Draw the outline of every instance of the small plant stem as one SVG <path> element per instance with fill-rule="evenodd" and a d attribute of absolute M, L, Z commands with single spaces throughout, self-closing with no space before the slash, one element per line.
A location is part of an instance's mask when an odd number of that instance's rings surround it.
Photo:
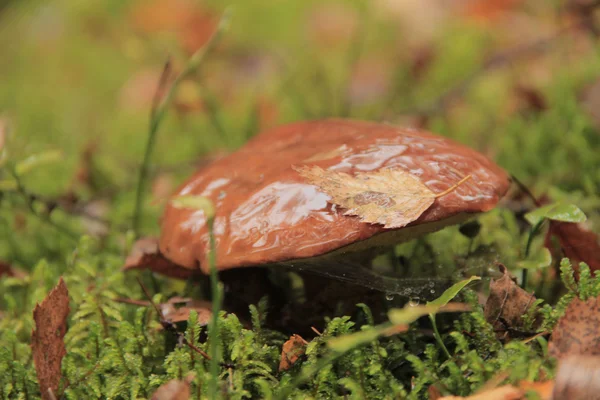
<path fill-rule="evenodd" d="M 143 208 L 142 203 L 148 174 L 150 161 L 156 140 L 156 136 L 161 123 L 165 116 L 180 83 L 190 76 L 200 65 L 206 56 L 215 46 L 222 33 L 227 27 L 229 23 L 229 13 L 227 9 L 215 31 L 204 47 L 200 49 L 192 55 L 184 69 L 175 79 L 167 91 L 163 101 L 159 101 L 160 95 L 166 83 L 169 70 L 170 70 L 170 62 L 166 64 L 156 92 L 151 113 L 147 142 L 141 166 L 139 172 L 135 203 L 133 222 L 133 230 L 137 238 L 139 234 L 140 224 Z"/>
<path fill-rule="evenodd" d="M 26 190 L 14 166 L 8 169 L 13 178 L 16 183 L 16 191 L 24 198 L 31 213 L 37 218 L 41 221 L 51 226 L 56 230 L 61 233 L 65 236 L 72 240 L 77 241 L 79 236 L 70 230 L 52 221 L 49 215 L 44 215 L 40 213 L 35 209 L 34 204 L 34 198 Z"/>
<path fill-rule="evenodd" d="M 218 324 L 221 305 L 221 290 L 218 279 L 216 263 L 216 246 L 213 229 L 213 224 L 214 220 L 211 216 L 207 221 L 210 245 L 209 260 L 210 275 L 212 298 L 212 319 L 209 326 L 209 339 L 210 363 L 210 379 L 208 383 L 208 394 L 210 399 L 217 398 L 217 388 L 219 373 L 218 349 L 219 341 L 219 329 Z"/>
<path fill-rule="evenodd" d="M 542 204 L 531 191 L 529 188 L 514 175 L 510 175 L 513 182 L 518 186 L 520 190 L 524 193 L 533 201 L 536 206 L 541 208 Z"/>
<path fill-rule="evenodd" d="M 429 316 L 432 323 L 433 328 L 434 332 L 434 336 L 439 345 L 449 360 L 452 358 L 447 348 L 443 342 L 440 334 L 436 324 L 435 315 L 431 314 Z"/>
<path fill-rule="evenodd" d="M 543 219 L 530 229 L 530 230 L 525 249 L 525 256 L 526 260 L 529 257 L 531 246 L 533 239 L 539 231 L 544 221 Z M 522 288 L 526 288 L 527 281 L 528 275 L 528 271 L 527 269 L 523 269 L 522 276 L 522 280 L 521 284 Z"/>

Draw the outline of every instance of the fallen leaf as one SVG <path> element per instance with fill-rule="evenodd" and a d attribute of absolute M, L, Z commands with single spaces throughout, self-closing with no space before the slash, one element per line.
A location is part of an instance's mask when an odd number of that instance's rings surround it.
<path fill-rule="evenodd" d="M 172 380 L 160 386 L 153 394 L 150 400 L 186 400 L 190 399 L 190 384 L 193 379 L 193 374 L 189 374 L 185 380 Z"/>
<path fill-rule="evenodd" d="M 361 106 L 374 103 L 381 100 L 386 94 L 391 86 L 391 69 L 389 63 L 385 60 L 374 58 L 361 60 L 354 67 L 351 75 L 347 94 L 352 104 L 356 106 Z"/>
<path fill-rule="evenodd" d="M 174 183 L 174 178 L 172 174 L 168 173 L 161 173 L 153 179 L 151 191 L 152 193 L 152 205 L 160 205 L 165 203 L 173 191 L 175 186 Z"/>
<path fill-rule="evenodd" d="M 0 261 L 0 277 L 5 276 L 12 277 L 20 279 L 22 279 L 26 278 L 28 274 L 22 270 L 19 269 L 14 267 L 10 264 L 6 262 Z"/>
<path fill-rule="evenodd" d="M 166 303 L 163 303 L 159 305 L 164 318 L 174 323 L 186 321 L 189 319 L 189 315 L 191 311 L 196 311 L 198 314 L 198 321 L 200 325 L 205 326 L 207 325 L 212 317 L 212 304 L 206 301 L 185 299 L 187 301 L 176 301 L 179 299 L 173 298 Z M 183 306 L 177 307 L 174 305 L 178 303 L 183 303 Z"/>
<path fill-rule="evenodd" d="M 518 400 L 525 399 L 525 395 L 524 391 L 520 389 L 510 385 L 507 385 L 492 389 L 466 397 L 454 396 L 448 396 L 440 398 L 440 400 L 458 400 L 462 399 L 469 400 Z"/>
<path fill-rule="evenodd" d="M 554 381 L 536 382 L 523 381 L 519 383 L 519 387 L 526 392 L 535 392 L 540 400 L 549 400 L 553 399 L 553 391 L 555 386 Z"/>
<path fill-rule="evenodd" d="M 212 304 L 209 302 L 176 296 L 169 299 L 167 302 L 158 304 L 158 306 L 163 316 L 167 321 L 176 323 L 186 321 L 189 319 L 190 312 L 194 310 L 198 313 L 198 323 L 203 326 L 207 326 L 212 316 Z M 152 307 L 152 303 L 148 301 L 120 297 L 115 299 L 117 302 L 147 307 Z"/>
<path fill-rule="evenodd" d="M 505 266 L 500 264 L 499 269 L 503 276 L 490 282 L 490 293 L 488 298 L 484 307 L 484 315 L 487 321 L 492 324 L 498 337 L 502 339 L 511 339 L 511 332 L 518 331 L 523 325 L 523 317 L 536 299 L 534 295 L 528 293 L 517 285 L 511 277 Z"/>
<path fill-rule="evenodd" d="M 194 276 L 203 274 L 198 270 L 188 269 L 175 264 L 163 256 L 158 247 L 158 239 L 153 237 L 144 237 L 135 242 L 128 256 L 122 269 L 125 271 L 137 269 L 148 269 L 154 272 L 175 278 L 183 279 L 187 279 Z"/>
<path fill-rule="evenodd" d="M 440 391 L 436 386 L 432 385 L 430 385 L 428 389 L 428 395 L 430 400 L 439 400 L 443 397 Z"/>
<path fill-rule="evenodd" d="M 580 102 L 582 109 L 586 112 L 594 126 L 600 129 L 600 79 L 598 79 L 592 83 L 584 88 L 580 96 Z"/>
<path fill-rule="evenodd" d="M 359 216 L 363 222 L 381 224 L 386 228 L 400 228 L 418 219 L 421 214 L 431 206 L 436 198 L 445 195 L 448 191 L 436 194 L 411 174 L 401 170 L 384 169 L 371 173 L 359 173 L 354 176 L 341 172 L 326 170 L 316 166 L 306 167 L 295 168 L 297 172 L 311 183 L 319 187 L 331 197 L 331 202 L 347 209 L 343 215 Z"/>
<path fill-rule="evenodd" d="M 598 236 L 591 231 L 586 229 L 583 224 L 567 223 L 551 221 L 547 233 L 545 246 L 552 252 L 552 237 L 556 237 L 565 256 L 569 258 L 575 266 L 580 262 L 585 262 L 590 268 L 592 272 L 600 269 L 600 242 Z"/>
<path fill-rule="evenodd" d="M 491 22 L 514 10 L 524 0 L 468 0 L 464 12 L 467 17 L 482 22 Z"/>
<path fill-rule="evenodd" d="M 316 45 L 327 47 L 332 47 L 338 45 L 351 39 L 358 26 L 360 16 L 358 14 L 356 10 L 348 5 L 341 2 L 331 3 L 325 2 L 314 8 L 307 22 L 307 31 Z"/>
<path fill-rule="evenodd" d="M 154 98 L 157 97 L 160 99 L 165 95 L 164 90 L 157 95 L 156 93 L 162 72 L 162 70 L 153 68 L 155 69 L 145 69 L 137 72 L 130 77 L 125 83 L 120 90 L 119 97 L 119 108 L 131 112 L 146 112 L 151 108 Z"/>
<path fill-rule="evenodd" d="M 586 301 L 583 301 L 578 298 L 573 299 L 567 308 L 564 315 L 560 318 L 553 331 L 549 345 L 549 354 L 558 358 L 562 358 L 569 355 L 600 355 L 600 296 L 594 298 L 590 298 Z"/>
<path fill-rule="evenodd" d="M 9 124 L 7 119 L 2 117 L 0 117 L 0 154 L 4 148 L 8 134 L 9 130 Z"/>
<path fill-rule="evenodd" d="M 293 334 L 289 340 L 285 342 L 282 349 L 281 358 L 279 366 L 279 371 L 285 371 L 291 368 L 305 353 L 307 342 L 299 335 Z"/>
<path fill-rule="evenodd" d="M 68 292 L 66 285 L 61 277 L 59 283 L 47 296 L 41 304 L 37 304 L 33 312 L 35 327 L 32 332 L 31 346 L 42 399 L 51 400 L 58 397 L 58 391 L 61 378 L 61 362 L 66 353 L 65 345 L 63 339 L 67 329 L 67 318 L 70 310 Z"/>
<path fill-rule="evenodd" d="M 513 90 L 513 99 L 514 103 L 511 108 L 513 112 L 517 111 L 523 113 L 539 113 L 546 110 L 548 107 L 547 101 L 542 92 L 538 89 L 532 86 L 522 84 L 518 84 Z"/>
<path fill-rule="evenodd" d="M 191 0 L 155 0 L 139 2 L 131 11 L 131 23 L 137 30 L 147 34 L 162 32 L 170 32 L 176 37 L 183 48 L 190 53 L 194 52 L 206 43 L 216 28 L 216 19 L 205 9 L 200 6 L 199 2 Z"/>
<path fill-rule="evenodd" d="M 594 356 L 573 355 L 566 357 L 559 362 L 554 388 L 554 399 L 577 399 L 600 400 L 600 357 Z"/>

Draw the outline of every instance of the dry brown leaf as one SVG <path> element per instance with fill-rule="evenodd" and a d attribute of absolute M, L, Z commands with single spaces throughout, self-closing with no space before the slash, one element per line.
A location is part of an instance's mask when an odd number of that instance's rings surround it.
<path fill-rule="evenodd" d="M 175 35 L 181 45 L 186 51 L 193 53 L 208 41 L 216 26 L 216 22 L 212 15 L 196 1 L 190 0 L 153 0 L 151 1 L 142 1 L 132 8 L 131 13 L 131 24 L 139 31 L 149 34 L 160 32 L 170 32 Z"/>
<path fill-rule="evenodd" d="M 585 262 L 590 268 L 592 272 L 600 269 L 600 242 L 598 236 L 591 231 L 586 229 L 583 224 L 567 223 L 555 221 L 551 221 L 546 238 L 546 247 L 552 251 L 551 237 L 556 236 L 565 255 L 576 265 L 580 262 Z"/>
<path fill-rule="evenodd" d="M 469 400 L 518 400 L 525 399 L 525 395 L 524 391 L 520 389 L 510 385 L 507 385 L 492 389 L 466 397 L 454 396 L 448 396 L 440 398 L 440 400 L 462 400 L 460 399 Z"/>
<path fill-rule="evenodd" d="M 154 393 L 151 398 L 151 400 L 186 400 L 190 399 L 190 384 L 193 379 L 193 374 L 191 374 L 184 380 L 172 380 L 160 386 Z"/>
<path fill-rule="evenodd" d="M 440 391 L 436 386 L 432 385 L 430 385 L 428 389 L 428 395 L 430 400 L 439 400 L 443 398 L 443 397 Z"/>
<path fill-rule="evenodd" d="M 157 304 L 165 320 L 176 323 L 186 321 L 189 319 L 189 315 L 192 310 L 195 310 L 198 314 L 198 323 L 203 326 L 207 326 L 212 316 L 212 305 L 210 302 L 175 296 L 171 298 L 165 303 Z M 152 303 L 148 301 L 125 298 L 114 298 L 117 302 L 147 307 L 151 307 Z"/>
<path fill-rule="evenodd" d="M 9 129 L 9 124 L 7 119 L 0 117 L 0 151 L 1 153 L 3 149 L 6 142 L 7 137 Z"/>
<path fill-rule="evenodd" d="M 553 399 L 553 390 L 555 385 L 554 381 L 536 382 L 523 381 L 519 383 L 519 387 L 526 392 L 535 392 L 540 400 L 549 400 Z"/>
<path fill-rule="evenodd" d="M 512 11 L 524 1 L 520 0 L 468 0 L 465 9 L 466 16 L 479 21 L 485 21 L 490 22 L 499 18 Z"/>
<path fill-rule="evenodd" d="M 304 355 L 307 343 L 301 336 L 295 334 L 290 337 L 290 339 L 285 342 L 282 349 L 280 365 L 279 366 L 279 371 L 285 371 L 291 368 L 297 361 L 300 357 Z"/>
<path fill-rule="evenodd" d="M 566 357 L 559 362 L 554 388 L 554 399 L 577 399 L 600 400 L 600 357 L 594 356 L 585 356 L 577 355 Z"/>
<path fill-rule="evenodd" d="M 499 265 L 499 269 L 503 276 L 498 279 L 492 280 L 490 284 L 490 294 L 486 302 L 484 309 L 484 314 L 487 321 L 492 324 L 499 338 L 504 339 L 510 339 L 512 330 L 518 331 L 523 325 L 523 317 L 536 299 L 534 295 L 528 293 L 517 285 L 513 280 L 504 265 Z"/>
<path fill-rule="evenodd" d="M 159 306 L 163 314 L 164 318 L 174 323 L 186 321 L 188 320 L 190 312 L 193 310 L 198 313 L 198 321 L 200 325 L 205 326 L 207 325 L 212 317 L 212 306 L 210 302 L 198 300 L 191 300 L 185 301 L 181 307 L 176 307 L 175 304 L 183 302 L 173 300 L 175 299 L 171 299 L 166 303 L 160 304 Z"/>
<path fill-rule="evenodd" d="M 589 85 L 585 87 L 580 96 L 580 103 L 582 108 L 588 115 L 591 121 L 596 128 L 600 128 L 600 79 L 597 79 Z"/>
<path fill-rule="evenodd" d="M 447 193 L 448 191 L 439 194 L 435 194 L 414 176 L 402 170 L 383 169 L 372 173 L 358 173 L 354 176 L 341 172 L 325 170 L 317 166 L 305 167 L 295 169 L 312 184 L 317 186 L 331 197 L 330 201 L 346 209 L 344 215 L 360 216 L 362 222 L 381 224 L 386 228 L 400 228 L 418 219 L 420 215 L 432 205 L 435 199 Z"/>
<path fill-rule="evenodd" d="M 61 378 L 61 362 L 66 353 L 65 345 L 63 339 L 67 329 L 67 319 L 69 312 L 69 303 L 68 290 L 61 276 L 59 283 L 47 296 L 41 304 L 37 304 L 33 312 L 33 318 L 35 322 L 35 328 L 32 332 L 31 346 L 42 398 L 46 400 L 50 400 L 58 396 L 59 385 Z"/>
<path fill-rule="evenodd" d="M 308 32 L 316 45 L 327 47 L 331 47 L 338 46 L 342 43 L 352 38 L 358 26 L 360 16 L 352 7 L 342 2 L 330 3 L 332 2 L 324 2 L 314 7 L 307 23 Z"/>
<path fill-rule="evenodd" d="M 12 277 L 20 279 L 25 279 L 28 275 L 26 272 L 20 269 L 14 267 L 10 264 L 6 262 L 0 261 L 0 277 L 5 276 Z"/>
<path fill-rule="evenodd" d="M 126 271 L 136 269 L 148 269 L 154 272 L 175 278 L 183 279 L 187 279 L 193 276 L 201 275 L 200 270 L 193 270 L 181 267 L 173 263 L 162 255 L 159 250 L 158 245 L 158 239 L 153 237 L 144 237 L 135 242 L 128 256 L 122 269 Z"/>
<path fill-rule="evenodd" d="M 584 302 L 578 298 L 573 299 L 567 308 L 564 315 L 560 318 L 553 331 L 549 346 L 550 355 L 558 358 L 562 358 L 569 355 L 600 355 L 600 296 L 591 298 Z"/>

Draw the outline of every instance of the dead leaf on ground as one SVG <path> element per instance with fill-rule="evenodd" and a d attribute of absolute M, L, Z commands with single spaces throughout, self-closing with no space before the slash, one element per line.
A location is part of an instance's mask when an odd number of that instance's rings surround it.
<path fill-rule="evenodd" d="M 291 368 L 298 360 L 301 357 L 305 354 L 306 346 L 308 343 L 299 335 L 293 334 L 289 340 L 284 343 L 282 350 L 281 356 L 281 360 L 279 366 L 279 371 L 285 371 Z"/>
<path fill-rule="evenodd" d="M 459 400 L 463 399 L 468 400 L 518 400 L 525 399 L 525 392 L 520 389 L 510 385 L 506 385 L 496 388 L 492 389 L 466 397 L 454 396 L 448 396 L 440 398 L 440 400 Z"/>
<path fill-rule="evenodd" d="M 319 187 L 331 197 L 330 201 L 346 209 L 344 215 L 360 216 L 362 222 L 381 224 L 386 228 L 400 228 L 418 219 L 421 214 L 431 206 L 436 198 L 445 195 L 448 191 L 437 194 L 433 192 L 416 177 L 402 170 L 384 169 L 370 173 L 358 173 L 354 176 L 341 172 L 325 170 L 317 166 L 305 167 L 294 169 L 311 183 Z"/>
<path fill-rule="evenodd" d="M 596 80 L 584 88 L 580 96 L 580 104 L 583 109 L 587 114 L 596 128 L 600 129 L 600 79 Z"/>
<path fill-rule="evenodd" d="M 191 0 L 154 0 L 140 2 L 132 9 L 131 16 L 132 25 L 139 31 L 149 34 L 160 32 L 169 32 L 175 35 L 182 47 L 190 53 L 194 52 L 205 44 L 215 30 L 217 21 L 206 9 L 200 6 L 199 2 Z"/>
<path fill-rule="evenodd" d="M 553 331 L 549 345 L 549 354 L 558 358 L 562 358 L 569 355 L 600 355 L 600 296 L 586 300 L 588 301 L 583 301 L 578 298 L 573 299 L 567 308 L 564 315 L 560 318 Z"/>
<path fill-rule="evenodd" d="M 341 43 L 346 42 L 352 38 L 358 26 L 360 17 L 354 8 L 342 2 L 331 3 L 325 2 L 315 7 L 307 20 L 307 31 L 314 43 L 320 46 L 329 47 L 333 47 Z"/>
<path fill-rule="evenodd" d="M 153 237 L 144 237 L 135 242 L 128 256 L 122 269 L 125 271 L 137 269 L 148 269 L 154 272 L 162 274 L 170 277 L 182 279 L 187 279 L 193 276 L 201 275 L 200 270 L 193 270 L 185 268 L 173 263 L 162 255 L 158 246 L 158 239 Z"/>
<path fill-rule="evenodd" d="M 59 385 L 61 378 L 61 362 L 66 353 L 65 345 L 63 339 L 67 329 L 67 319 L 69 312 L 69 301 L 68 290 L 61 276 L 59 283 L 47 296 L 41 304 L 37 304 L 33 312 L 33 318 L 35 322 L 35 327 L 32 333 L 31 343 L 33 356 L 42 398 L 46 400 L 51 400 L 58 396 Z"/>
<path fill-rule="evenodd" d="M 468 0 L 464 9 L 464 13 L 467 17 L 480 22 L 491 22 L 502 17 L 508 13 L 513 12 L 524 0 Z"/>
<path fill-rule="evenodd" d="M 171 298 L 166 302 L 158 305 L 163 317 L 170 322 L 174 322 L 174 323 L 186 321 L 189 319 L 189 315 L 192 310 L 195 310 L 198 314 L 198 321 L 200 325 L 205 326 L 207 325 L 212 317 L 212 305 L 209 301 L 195 300 L 176 296 Z M 152 307 L 152 305 L 149 301 L 124 298 L 116 298 L 115 301 L 128 304 L 147 307 Z"/>
<path fill-rule="evenodd" d="M 201 326 L 207 326 L 212 317 L 212 304 L 207 301 L 185 299 L 185 302 L 178 301 L 174 298 L 167 302 L 159 305 L 165 319 L 175 323 L 180 322 L 187 321 L 191 311 L 196 311 L 198 314 L 198 321 Z M 175 305 L 179 303 L 184 305 L 178 307 Z"/>
<path fill-rule="evenodd" d="M 9 123 L 7 119 L 0 116 L 0 152 L 2 152 L 3 148 L 4 148 L 9 130 Z"/>
<path fill-rule="evenodd" d="M 512 336 L 514 336 L 514 331 L 518 331 L 523 325 L 523 317 L 527 312 L 536 299 L 533 294 L 528 293 L 517 285 L 510 275 L 505 266 L 500 264 L 499 269 L 503 276 L 498 279 L 493 279 L 490 284 L 490 294 L 486 302 L 484 309 L 484 315 L 487 321 L 492 324 L 496 333 L 499 338 L 508 340 Z"/>
<path fill-rule="evenodd" d="M 439 389 L 434 385 L 430 385 L 428 389 L 428 395 L 430 400 L 439 400 L 443 397 Z"/>
<path fill-rule="evenodd" d="M 5 276 L 12 277 L 20 279 L 25 279 L 28 275 L 26 272 L 14 267 L 10 264 L 6 262 L 0 261 L 0 277 Z"/>
<path fill-rule="evenodd" d="M 498 387 L 486 388 L 486 385 L 476 393 L 471 396 L 465 397 L 451 396 L 438 398 L 441 400 L 457 400 L 461 399 L 472 400 L 524 400 L 528 398 L 526 393 L 535 393 L 540 400 L 560 399 L 556 397 L 552 397 L 553 393 L 554 383 L 553 381 L 538 382 L 522 381 L 516 386 L 510 385 L 506 385 Z"/>
<path fill-rule="evenodd" d="M 600 400 L 600 357 L 594 356 L 585 356 L 577 355 L 566 357 L 559 362 L 554 388 L 554 399 L 577 399 Z"/>
<path fill-rule="evenodd" d="M 569 258 L 574 265 L 578 265 L 579 262 L 585 262 L 590 268 L 592 272 L 600 269 L 600 242 L 598 236 L 593 232 L 585 228 L 583 224 L 559 222 L 557 221 L 550 221 L 550 226 L 547 232 L 546 241 L 545 245 L 552 253 L 553 249 L 552 242 L 552 237 L 556 237 L 565 256 Z"/>
<path fill-rule="evenodd" d="M 391 80 L 392 76 L 389 62 L 380 58 L 371 57 L 371 58 L 360 60 L 354 67 L 351 75 L 347 94 L 351 103 L 356 106 L 360 106 L 373 103 L 382 100 L 392 85 Z"/>
<path fill-rule="evenodd" d="M 161 205 L 165 204 L 167 200 L 174 190 L 175 186 L 173 174 L 167 173 L 161 173 L 156 176 L 153 181 L 151 190 L 152 194 L 152 205 Z"/>
<path fill-rule="evenodd" d="M 192 373 L 184 380 L 172 380 L 160 386 L 152 395 L 151 400 L 186 400 L 190 399 L 190 384 L 194 377 Z"/>
<path fill-rule="evenodd" d="M 548 380 L 550 381 L 539 382 L 535 382 L 523 381 L 519 383 L 519 387 L 526 392 L 535 392 L 540 400 L 547 400 L 556 399 L 556 397 L 553 398 L 553 392 L 555 385 L 554 381 Z"/>
<path fill-rule="evenodd" d="M 165 96 L 164 90 L 157 94 L 156 93 L 159 81 L 162 74 L 162 69 L 150 68 L 135 72 L 125 83 L 120 90 L 118 102 L 121 108 L 131 112 L 147 112 L 151 107 L 155 97 L 161 99 Z M 166 83 L 170 84 L 171 80 Z"/>

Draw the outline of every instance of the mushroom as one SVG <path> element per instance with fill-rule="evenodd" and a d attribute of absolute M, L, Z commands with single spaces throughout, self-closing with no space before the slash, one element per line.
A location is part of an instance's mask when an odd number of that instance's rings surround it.
<path fill-rule="evenodd" d="M 322 121 L 300 122 L 277 127 L 255 137 L 239 150 L 203 168 L 184 183 L 173 196 L 203 196 L 209 198 L 215 205 L 214 230 L 218 271 L 251 266 L 265 266 L 277 264 L 323 265 L 322 261 L 376 253 L 385 248 L 466 220 L 475 214 L 491 210 L 508 189 L 510 181 L 506 172 L 478 152 L 448 139 L 424 131 L 385 124 L 351 120 L 331 119 Z M 411 222 L 394 226 L 364 220 L 358 212 L 348 216 L 348 209 L 334 196 L 306 172 L 307 168 L 361 179 L 383 171 L 402 173 L 434 194 L 429 205 Z M 174 265 L 162 268 L 164 274 L 180 276 L 200 270 L 205 274 L 209 272 L 208 262 L 209 240 L 205 215 L 202 210 L 176 207 L 169 202 L 164 213 L 159 244 L 160 254 Z M 370 199 L 376 202 L 380 200 L 375 196 Z M 401 193 L 405 186 L 398 186 Z"/>

